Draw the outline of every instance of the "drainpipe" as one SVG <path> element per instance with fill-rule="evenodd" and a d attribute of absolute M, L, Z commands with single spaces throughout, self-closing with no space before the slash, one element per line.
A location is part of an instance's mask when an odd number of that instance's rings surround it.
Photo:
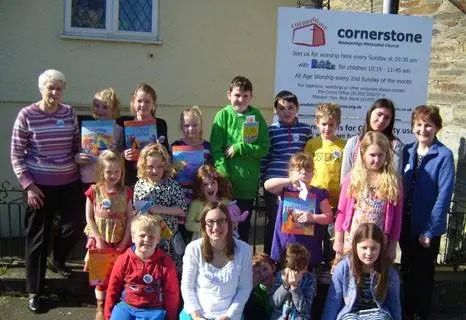
<path fill-rule="evenodd" d="M 383 14 L 398 14 L 399 4 L 399 0 L 383 0 Z"/>

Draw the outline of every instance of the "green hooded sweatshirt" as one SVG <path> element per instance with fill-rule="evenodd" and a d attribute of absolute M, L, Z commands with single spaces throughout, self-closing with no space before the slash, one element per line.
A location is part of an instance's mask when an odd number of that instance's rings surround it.
<path fill-rule="evenodd" d="M 260 160 L 268 154 L 270 144 L 266 122 L 258 109 L 249 105 L 244 113 L 239 113 L 235 111 L 231 105 L 227 105 L 216 114 L 213 124 L 210 140 L 212 154 L 215 166 L 218 171 L 229 179 L 232 184 L 234 199 L 255 199 L 257 192 L 259 183 L 260 165 Z M 232 158 L 226 158 L 225 151 L 231 146 L 233 146 L 234 154 Z"/>

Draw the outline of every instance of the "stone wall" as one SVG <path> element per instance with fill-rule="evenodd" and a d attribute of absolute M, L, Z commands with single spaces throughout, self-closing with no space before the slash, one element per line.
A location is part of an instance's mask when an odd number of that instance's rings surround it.
<path fill-rule="evenodd" d="M 437 105 L 441 110 L 441 114 L 444 121 L 444 127 L 439 133 L 439 138 L 453 151 L 457 168 L 453 210 L 459 214 L 451 217 L 449 221 L 451 231 L 448 235 L 448 240 L 443 238 L 442 252 L 448 251 L 447 257 L 451 258 L 453 253 L 462 255 L 458 260 L 465 261 L 465 254 L 466 240 L 462 240 L 466 235 L 465 217 L 466 213 L 466 16 L 464 12 L 466 5 L 461 1 L 433 0 L 401 0 L 399 4 L 399 14 L 406 15 L 424 15 L 433 17 L 433 28 L 432 49 L 429 75 L 428 104 Z M 383 0 L 365 1 L 355 1 L 331 0 L 331 10 L 367 12 L 373 12 L 382 13 Z"/>

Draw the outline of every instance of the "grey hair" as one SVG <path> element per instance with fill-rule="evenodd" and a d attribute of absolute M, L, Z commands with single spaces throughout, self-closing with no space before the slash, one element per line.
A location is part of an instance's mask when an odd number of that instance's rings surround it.
<path fill-rule="evenodd" d="M 47 82 L 52 81 L 62 81 L 64 86 L 66 86 L 66 82 L 65 75 L 60 71 L 53 69 L 48 69 L 43 72 L 39 75 L 38 82 L 38 87 L 41 93 Z"/>

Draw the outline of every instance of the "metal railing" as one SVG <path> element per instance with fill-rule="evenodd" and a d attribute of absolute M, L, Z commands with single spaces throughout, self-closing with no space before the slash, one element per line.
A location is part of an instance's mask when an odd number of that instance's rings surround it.
<path fill-rule="evenodd" d="M 18 187 L 11 187 L 10 181 L 3 181 L 0 185 L 0 264 L 9 264 L 16 260 L 23 260 L 24 256 L 24 228 L 25 206 L 22 190 Z M 458 211 L 455 203 L 452 203 L 451 209 L 447 217 L 448 224 L 446 236 L 443 237 L 440 252 L 438 259 L 438 264 L 452 266 L 456 271 L 460 265 L 466 265 L 466 213 Z M 254 205 L 254 211 L 251 218 L 250 243 L 253 247 L 254 253 L 263 251 L 268 218 L 266 207 L 262 196 L 260 193 L 255 200 Z M 83 259 L 85 250 L 84 247 L 85 242 L 84 237 L 76 246 L 70 254 L 69 260 L 79 260 Z"/>

